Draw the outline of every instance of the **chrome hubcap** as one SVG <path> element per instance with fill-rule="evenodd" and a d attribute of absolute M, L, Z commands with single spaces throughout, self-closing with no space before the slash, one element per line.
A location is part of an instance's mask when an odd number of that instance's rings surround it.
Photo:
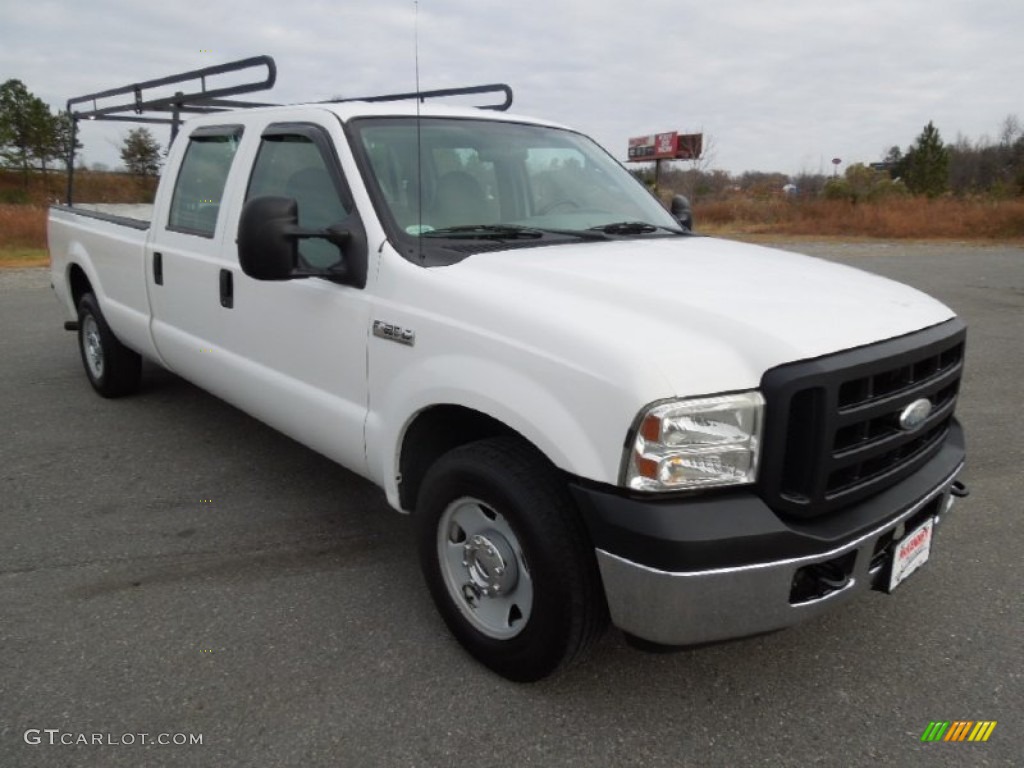
<path fill-rule="evenodd" d="M 452 599 L 472 625 L 487 636 L 497 639 L 508 639 L 520 633 L 529 619 L 533 601 L 532 579 L 517 538 L 504 517 L 477 499 L 463 498 L 452 503 L 442 515 L 438 529 L 438 555 L 444 582 Z"/>
<path fill-rule="evenodd" d="M 474 534 L 463 546 L 464 551 L 463 566 L 467 569 L 470 581 L 468 585 L 479 594 L 490 597 L 509 593 L 517 585 L 518 573 L 515 558 L 508 543 L 500 533 L 492 529 L 483 534 Z"/>
<path fill-rule="evenodd" d="M 104 359 L 102 345 L 98 326 L 95 319 L 92 315 L 87 315 L 83 321 L 82 327 L 83 331 L 83 348 L 87 365 L 94 379 L 102 378 L 104 367 Z"/>

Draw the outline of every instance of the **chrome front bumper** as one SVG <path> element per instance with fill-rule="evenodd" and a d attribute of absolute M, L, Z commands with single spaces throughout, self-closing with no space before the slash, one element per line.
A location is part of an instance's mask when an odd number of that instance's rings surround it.
<path fill-rule="evenodd" d="M 919 520 L 934 516 L 937 521 L 950 511 L 954 500 L 952 491 L 960 466 L 943 483 L 899 514 L 841 546 L 814 555 L 741 566 L 681 572 L 670 572 L 642 565 L 598 548 L 597 558 L 613 623 L 628 633 L 657 644 L 683 646 L 754 635 L 787 627 L 818 615 L 879 584 L 887 575 L 886 547 L 916 525 Z M 810 597 L 796 587 L 798 581 L 819 570 L 816 566 L 842 572 L 841 585 Z"/>

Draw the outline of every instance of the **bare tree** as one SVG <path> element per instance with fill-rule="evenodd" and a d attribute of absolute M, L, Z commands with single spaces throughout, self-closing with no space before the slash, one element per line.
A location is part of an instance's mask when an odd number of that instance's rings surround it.
<path fill-rule="evenodd" d="M 1016 114 L 1010 114 L 1003 121 L 1000 132 L 1000 146 L 1008 148 L 1012 146 L 1016 141 L 1020 137 L 1024 134 L 1020 120 Z"/>
<path fill-rule="evenodd" d="M 713 136 L 702 132 L 702 148 L 699 157 L 685 160 L 663 161 L 672 163 L 675 167 L 662 171 L 659 181 L 660 190 L 670 198 L 673 194 L 682 194 L 689 198 L 691 202 L 720 194 L 729 185 L 722 183 L 722 172 L 711 172 L 716 154 L 716 144 Z"/>
<path fill-rule="evenodd" d="M 1016 115 L 1009 115 L 1003 120 L 995 142 L 986 135 L 972 142 L 964 135 L 958 135 L 957 139 L 950 147 L 950 184 L 953 192 L 959 195 L 970 194 L 993 194 L 997 196 L 1006 196 L 1024 193 L 1024 129 Z"/>
<path fill-rule="evenodd" d="M 717 153 L 716 141 L 713 135 L 704 132 L 702 128 L 699 132 L 702 136 L 702 142 L 701 153 L 696 158 L 682 161 L 684 168 L 682 176 L 682 188 L 680 192 L 689 198 L 692 202 L 709 195 L 711 188 L 708 177 Z"/>

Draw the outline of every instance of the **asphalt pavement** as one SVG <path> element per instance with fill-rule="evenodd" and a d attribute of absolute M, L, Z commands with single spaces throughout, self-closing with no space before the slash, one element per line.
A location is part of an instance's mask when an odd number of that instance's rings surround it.
<path fill-rule="evenodd" d="M 585 663 L 538 685 L 512 685 L 473 662 L 447 633 L 420 579 L 409 519 L 390 511 L 378 489 L 177 377 L 147 365 L 141 394 L 114 402 L 96 397 L 85 380 L 73 335 L 64 331 L 46 270 L 0 270 L 0 766 L 588 766 L 1007 766 L 1024 764 L 1024 580 L 1021 575 L 1024 432 L 1024 247 L 1003 246 L 809 243 L 792 247 L 909 282 L 948 303 L 969 321 L 968 364 L 959 410 L 969 441 L 968 483 L 973 493 L 942 521 L 929 562 L 891 597 L 875 593 L 818 620 L 773 635 L 665 655 L 638 653 L 611 630 Z M 921 743 L 921 734 L 933 720 L 998 721 L 987 743 Z"/>

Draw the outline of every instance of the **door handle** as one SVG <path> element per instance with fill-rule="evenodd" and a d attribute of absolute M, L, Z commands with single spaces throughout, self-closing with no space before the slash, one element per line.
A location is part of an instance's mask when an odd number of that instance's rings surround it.
<path fill-rule="evenodd" d="M 153 252 L 153 273 L 154 283 L 157 285 L 163 285 L 162 254 L 159 252 Z"/>
<path fill-rule="evenodd" d="M 225 269 L 221 269 L 219 274 L 220 302 L 221 306 L 227 308 L 233 308 L 233 273 L 229 270 Z"/>

